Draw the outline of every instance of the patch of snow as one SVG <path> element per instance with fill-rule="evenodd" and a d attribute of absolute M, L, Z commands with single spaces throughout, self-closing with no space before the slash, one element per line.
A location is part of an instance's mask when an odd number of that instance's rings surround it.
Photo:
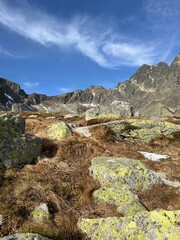
<path fill-rule="evenodd" d="M 9 99 L 13 101 L 15 100 L 9 95 L 5 93 L 3 94 Z"/>
<path fill-rule="evenodd" d="M 164 155 L 152 153 L 140 151 L 138 152 L 140 153 L 146 158 L 152 161 L 160 162 L 160 160 L 164 159 L 168 159 L 171 157 L 167 155 Z"/>
<path fill-rule="evenodd" d="M 44 109 L 45 109 L 47 113 L 49 112 L 48 108 L 47 108 L 41 104 L 38 105 L 40 106 Z"/>
<path fill-rule="evenodd" d="M 99 105 L 91 103 L 89 104 L 82 104 L 83 106 L 90 107 L 95 107 Z"/>
<path fill-rule="evenodd" d="M 155 89 L 153 88 L 148 88 L 150 89 L 145 88 L 142 84 L 142 86 L 139 86 L 139 89 L 142 91 L 149 93 L 149 92 L 152 93 L 150 92 L 155 92 Z"/>

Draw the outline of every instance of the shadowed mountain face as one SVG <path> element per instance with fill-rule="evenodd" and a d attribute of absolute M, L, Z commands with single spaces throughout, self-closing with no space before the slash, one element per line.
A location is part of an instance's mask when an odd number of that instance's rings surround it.
<path fill-rule="evenodd" d="M 128 80 L 126 82 L 120 83 L 113 89 L 108 90 L 100 86 L 96 87 L 92 86 L 85 90 L 79 90 L 69 93 L 51 97 L 48 97 L 43 94 L 37 94 L 35 93 L 28 95 L 21 89 L 19 85 L 4 79 L 0 79 L 0 106 L 1 110 L 10 108 L 11 103 L 17 102 L 18 103 L 25 103 L 26 106 L 31 106 L 40 111 L 53 112 L 61 111 L 67 113 L 73 113 L 73 109 L 79 110 L 74 112 L 74 114 L 80 114 L 91 108 L 102 106 L 105 106 L 111 108 L 112 104 L 118 105 L 118 101 L 123 106 L 123 102 L 127 107 L 127 102 L 132 108 L 134 114 L 157 116 L 164 116 L 173 114 L 176 111 L 180 109 L 180 54 L 174 60 L 170 66 L 163 62 L 152 66 L 148 65 L 144 65 L 138 69 L 138 71 Z"/>

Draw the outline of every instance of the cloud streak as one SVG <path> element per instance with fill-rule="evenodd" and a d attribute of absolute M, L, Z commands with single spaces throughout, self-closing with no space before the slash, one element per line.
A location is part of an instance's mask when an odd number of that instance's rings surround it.
<path fill-rule="evenodd" d="M 71 88 L 57 87 L 57 90 L 61 93 L 65 93 L 72 92 L 72 89 Z"/>
<path fill-rule="evenodd" d="M 153 36 L 156 36 L 154 40 L 155 41 L 157 46 L 161 51 L 161 60 L 168 60 L 168 56 L 172 53 L 173 49 L 180 43 L 179 38 L 180 40 L 180 31 L 178 25 L 180 21 L 180 1 L 178 0 L 154 0 L 148 1 L 150 0 L 144 0 L 144 11 L 146 15 L 147 23 L 148 28 L 149 28 L 152 33 Z"/>
<path fill-rule="evenodd" d="M 37 86 L 39 86 L 39 82 L 24 82 L 24 85 L 29 88 L 39 87 Z"/>
<path fill-rule="evenodd" d="M 0 45 L 0 56 L 3 56 L 13 58 L 19 58 L 19 57 L 11 53 Z"/>
<path fill-rule="evenodd" d="M 62 51 L 71 51 L 79 53 L 87 57 L 100 66 L 106 68 L 117 68 L 123 65 L 134 66 L 138 66 L 143 63 L 152 64 L 156 56 L 154 48 L 139 41 L 134 42 L 130 39 L 122 37 L 121 34 L 116 34 L 113 30 L 109 30 L 110 28 L 105 29 L 106 26 L 99 25 L 87 16 L 74 18 L 69 21 L 66 21 L 62 19 L 57 19 L 38 9 L 35 9 L 27 3 L 27 8 L 16 8 L 4 1 L 0 0 L 0 24 L 1 24 L 24 37 L 32 40 L 46 47 L 56 46 Z"/>

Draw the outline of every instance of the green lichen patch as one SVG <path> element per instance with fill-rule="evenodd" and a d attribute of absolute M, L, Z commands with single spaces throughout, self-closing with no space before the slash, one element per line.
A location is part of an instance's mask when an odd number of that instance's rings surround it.
<path fill-rule="evenodd" d="M 72 135 L 71 129 L 70 128 L 66 123 L 62 121 L 57 121 L 59 122 L 55 122 L 50 125 L 47 129 L 47 133 L 50 139 L 55 140 L 61 140 L 68 137 Z"/>
<path fill-rule="evenodd" d="M 117 210 L 119 212 L 122 214 L 127 215 L 134 215 L 138 212 L 142 211 L 146 211 L 146 210 L 141 203 L 140 203 L 137 195 L 132 193 L 130 187 L 126 184 L 124 184 L 121 189 L 107 188 L 101 188 L 97 190 L 93 193 L 94 198 L 101 202 L 103 202 L 116 205 L 118 207 Z"/>
<path fill-rule="evenodd" d="M 34 222 L 39 223 L 46 221 L 49 219 L 49 213 L 47 205 L 44 203 L 36 207 L 35 208 L 32 212 L 31 214 L 31 218 Z"/>
<path fill-rule="evenodd" d="M 97 180 L 98 180 L 102 187 L 114 188 L 121 189 L 124 184 L 128 184 L 130 188 L 133 192 L 136 192 L 148 189 L 150 189 L 153 185 L 161 183 L 161 182 L 160 178 L 156 176 L 153 172 L 146 168 L 146 166 L 140 162 L 141 161 L 126 158 L 102 157 L 97 157 L 92 160 L 92 164 L 90 168 L 90 172 L 93 177 Z"/>
<path fill-rule="evenodd" d="M 180 239 L 180 211 L 167 211 L 163 210 L 157 211 L 156 210 L 151 212 L 140 212 L 135 215 L 122 218 L 113 217 L 101 219 L 83 219 L 79 220 L 78 225 L 79 229 L 84 233 L 86 233 L 88 237 L 92 240 L 98 240 L 102 239 L 125 240 L 123 239 L 132 240 L 152 240 L 156 239 L 160 240 L 169 239 L 171 240 Z"/>

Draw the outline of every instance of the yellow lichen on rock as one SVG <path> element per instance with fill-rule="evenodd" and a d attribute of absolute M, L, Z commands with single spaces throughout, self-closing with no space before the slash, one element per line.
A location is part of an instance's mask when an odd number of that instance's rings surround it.
<path fill-rule="evenodd" d="M 50 125 L 47 129 L 47 133 L 50 139 L 55 140 L 61 140 L 67 137 L 71 136 L 72 133 L 70 128 L 66 123 L 62 121 L 57 121 L 59 122 L 55 122 Z"/>
<path fill-rule="evenodd" d="M 97 157 L 93 159 L 92 160 L 92 164 L 90 168 L 90 172 L 93 177 L 97 180 L 98 180 L 101 185 L 101 186 L 111 188 L 121 188 L 124 184 L 128 184 L 130 188 L 133 192 L 137 192 L 143 190 L 149 189 L 154 185 L 160 183 L 161 183 L 161 181 L 159 177 L 151 171 L 147 169 L 145 165 L 140 162 L 141 161 L 125 158 L 120 157 L 118 158 L 112 157 L 108 157 L 100 156 L 102 157 Z"/>
<path fill-rule="evenodd" d="M 92 240 L 98 240 L 102 239 L 107 240 L 111 239 L 112 240 L 121 240 L 125 239 L 130 240 L 153 240 L 155 239 L 160 240 L 169 239 L 173 240 L 180 239 L 180 211 L 168 211 L 164 210 L 156 211 L 149 212 L 140 212 L 133 216 L 129 217 L 130 216 L 121 218 L 113 217 L 101 219 L 83 219 L 79 220 L 78 225 L 79 229 L 84 233 L 86 233 L 88 237 Z"/>
<path fill-rule="evenodd" d="M 130 188 L 127 184 L 124 184 L 121 188 L 117 189 L 111 188 L 101 188 L 95 191 L 94 192 L 93 194 L 94 198 L 101 202 L 103 202 L 111 204 L 115 204 L 117 207 L 117 211 L 125 215 L 134 215 L 138 212 L 142 211 L 146 211 L 146 210 L 142 204 L 140 203 L 137 195 L 132 193 L 131 189 Z"/>
<path fill-rule="evenodd" d="M 35 208 L 32 212 L 31 214 L 31 218 L 34 222 L 39 223 L 40 223 L 49 219 L 49 213 L 47 205 L 44 203 L 36 207 Z"/>

